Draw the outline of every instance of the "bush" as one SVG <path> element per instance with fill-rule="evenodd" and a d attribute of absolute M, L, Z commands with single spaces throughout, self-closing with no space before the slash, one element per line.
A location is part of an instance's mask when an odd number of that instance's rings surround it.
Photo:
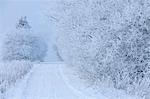
<path fill-rule="evenodd" d="M 11 61 L 13 62 L 9 62 L 1 63 L 0 66 L 0 93 L 2 94 L 6 92 L 8 88 L 14 84 L 17 80 L 23 78 L 21 77 L 25 77 L 23 76 L 28 73 L 32 66 L 32 63 L 27 61 Z"/>
<path fill-rule="evenodd" d="M 65 62 L 74 67 L 78 69 L 80 77 L 81 77 L 91 83 L 96 84 L 103 82 L 109 81 L 109 84 L 112 84 L 115 88 L 124 90 L 130 94 L 137 94 L 143 97 L 150 91 L 149 87 L 150 83 L 149 76 L 150 71 L 149 64 L 150 60 L 149 56 L 150 22 L 149 8 L 148 5 L 150 2 L 147 0 L 143 1 L 133 0 L 98 0 L 74 0 L 70 1 L 66 1 L 60 2 L 60 5 L 56 12 L 51 12 L 50 16 L 58 20 L 56 24 L 58 28 L 58 36 L 57 45 L 59 49 L 60 54 Z"/>

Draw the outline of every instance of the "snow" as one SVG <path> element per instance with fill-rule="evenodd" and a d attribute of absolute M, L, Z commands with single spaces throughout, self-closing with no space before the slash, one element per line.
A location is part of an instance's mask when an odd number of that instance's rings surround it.
<path fill-rule="evenodd" d="M 20 17 L 25 16 L 27 16 L 27 20 L 28 20 L 30 25 L 31 25 L 33 32 L 34 30 L 35 35 L 41 36 L 48 44 L 48 48 L 49 48 L 47 57 L 46 57 L 45 61 L 57 61 L 59 60 L 54 49 L 53 48 L 55 36 L 55 31 L 54 33 L 53 27 L 51 23 L 49 23 L 49 21 L 44 11 L 45 11 L 45 6 L 46 6 L 53 3 L 53 0 L 0 0 L 0 38 L 0 46 L 1 46 L 1 41 L 2 42 L 4 37 L 3 37 L 6 33 L 10 33 L 13 29 L 14 30 L 16 23 Z M 0 49 L 1 50 L 2 46 Z"/>
<path fill-rule="evenodd" d="M 79 79 L 64 63 L 60 63 L 56 62 L 57 63 L 35 63 L 35 64 L 34 68 L 32 68 L 31 72 L 26 75 L 26 77 L 16 83 L 15 86 L 11 87 L 6 94 L 6 99 L 141 99 L 138 97 L 136 97 L 125 94 L 123 91 L 114 89 L 112 88 L 107 88 L 106 86 L 100 87 L 99 86 L 98 90 L 93 90 L 93 88 L 89 87 L 86 86 L 85 83 L 80 80 Z M 43 11 L 47 10 L 43 7 L 49 6 L 53 8 L 52 12 L 56 10 L 55 8 L 54 1 L 56 2 L 57 0 L 0 0 L 0 45 L 1 47 L 1 41 L 3 41 L 4 40 L 3 35 L 13 29 L 14 29 L 16 21 L 22 16 L 27 16 L 36 35 L 43 37 L 44 39 L 48 44 L 48 54 L 46 58 L 45 57 L 45 61 L 58 61 L 57 51 L 54 49 L 55 41 L 58 29 L 53 26 L 53 23 L 49 23 L 51 19 L 47 19 L 47 16 Z M 72 52 L 72 56 L 76 55 L 80 54 L 80 49 L 82 49 L 80 45 L 78 46 L 78 42 L 77 42 L 73 40 L 72 41 L 73 43 L 74 41 L 77 46 L 73 46 L 70 42 L 71 48 L 68 44 L 66 39 L 65 41 L 67 42 L 65 43 L 61 41 L 61 42 L 65 49 L 64 54 L 68 55 L 68 53 Z M 97 53 L 93 54 L 93 52 L 98 52 L 93 49 L 94 48 L 99 50 L 98 46 L 99 47 L 102 41 L 95 43 L 98 38 L 95 35 L 95 41 L 94 39 L 92 44 L 88 43 L 90 48 L 89 50 L 91 54 L 89 54 L 89 57 L 96 57 L 93 55 L 97 55 Z M 115 29 L 120 29 L 120 25 L 116 27 L 116 24 L 122 20 L 118 18 L 118 14 L 113 14 L 110 9 L 110 11 L 113 17 L 111 18 L 114 20 L 115 24 L 109 24 Z M 89 11 L 86 6 L 83 10 L 79 8 L 79 16 L 81 13 L 81 23 L 85 21 L 82 18 L 82 14 L 88 14 L 85 16 L 89 16 Z M 127 13 L 127 16 L 129 16 L 125 18 L 126 21 L 126 18 L 131 18 L 133 17 L 129 17 L 131 11 L 136 9 L 136 3 L 132 5 L 135 5 L 135 9 L 131 7 L 129 11 L 125 8 L 125 17 Z M 76 31 L 69 30 L 67 33 L 71 36 L 67 36 L 65 31 L 61 33 L 65 33 L 64 37 L 72 39 L 71 34 L 71 32 L 76 34 Z M 90 30 L 91 26 L 89 25 L 89 29 L 85 28 L 86 32 L 91 34 Z M 67 19 L 63 22 L 65 23 L 69 22 L 69 26 L 70 25 L 70 21 L 68 21 L 68 17 L 66 17 Z M 89 19 L 88 21 L 85 26 L 88 25 L 87 23 L 92 24 L 93 24 L 93 19 L 90 23 Z M 69 57 L 71 60 L 68 60 L 68 62 L 77 57 Z M 90 65 L 88 66 L 92 67 L 91 63 L 87 61 L 87 65 L 89 63 Z M 81 33 L 85 29 L 81 27 Z M 75 36 L 73 36 L 73 39 L 77 40 Z M 87 66 L 83 61 L 82 65 L 83 63 L 87 68 Z M 129 9 L 131 5 L 126 7 Z M 6 73 L 10 73 L 6 70 L 5 68 Z M 63 16 L 59 11 L 61 17 Z M 88 70 L 93 70 L 90 68 L 88 68 Z M 134 13 L 139 10 L 138 9 L 134 12 Z M 97 20 L 95 20 L 95 23 L 97 23 Z M 85 46 L 85 49 L 89 48 L 87 47 Z M 85 54 L 81 52 L 81 55 Z M 13 70 L 9 68 L 10 70 L 14 72 Z M 144 99 L 150 99 L 149 97 Z M 92 17 L 88 17 L 87 19 L 89 18 L 90 19 Z M 111 1 L 109 2 L 113 1 L 115 0 L 109 0 Z M 70 8 L 68 15 L 70 13 Z M 63 50 L 61 47 L 59 49 Z M 106 4 L 106 8 L 108 7 Z M 76 61 L 73 63 L 77 63 Z M 2 77 L 6 78 L 6 76 Z M 103 25 L 99 25 L 102 26 L 103 28 Z M 67 47 L 64 46 L 65 44 Z M 142 88 L 145 90 L 147 89 Z M 77 51 L 77 53 L 74 52 Z M 106 10 L 105 8 L 104 11 Z M 77 20 L 78 22 L 78 17 Z M 97 35 L 100 36 L 102 35 Z M 85 40 L 84 38 L 83 41 Z M 2 46 L 0 49 L 1 50 Z M 69 49 L 72 48 L 74 49 Z M 86 52 L 85 55 L 87 54 Z M 0 57 L 2 56 L 1 54 Z"/>
<path fill-rule="evenodd" d="M 138 99 L 140 98 L 135 98 L 125 95 L 121 95 L 124 97 L 113 97 L 113 95 L 109 94 L 97 94 L 97 95 L 91 90 L 93 89 L 83 87 L 83 84 L 80 82 L 74 79 L 74 78 L 71 73 L 66 69 L 66 65 L 63 63 L 36 63 L 34 67 L 32 68 L 31 72 L 26 75 L 26 77 L 19 82 L 6 93 L 6 99 Z"/>

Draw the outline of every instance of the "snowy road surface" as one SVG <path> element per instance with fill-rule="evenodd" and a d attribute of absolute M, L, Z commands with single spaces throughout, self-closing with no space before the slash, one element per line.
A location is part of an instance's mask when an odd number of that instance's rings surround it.
<path fill-rule="evenodd" d="M 39 64 L 35 66 L 34 66 L 30 73 L 26 76 L 26 78 L 17 84 L 16 84 L 15 88 L 13 88 L 8 92 L 8 96 L 7 99 L 96 99 L 91 97 L 83 95 L 82 93 L 77 90 L 70 87 L 69 86 L 64 79 L 64 77 L 62 77 L 62 73 L 60 71 L 60 67 L 64 65 L 65 64 Z M 106 98 L 102 96 L 103 97 L 99 97 L 99 99 L 108 99 Z"/>
<path fill-rule="evenodd" d="M 107 89 L 106 87 L 98 88 L 100 89 L 100 93 L 96 93 L 94 92 L 89 88 L 82 87 L 84 86 L 83 84 L 85 83 L 78 82 L 80 81 L 72 76 L 72 71 L 70 71 L 66 65 L 62 63 L 41 63 L 39 64 L 34 64 L 36 65 L 32 68 L 31 72 L 26 75 L 25 78 L 17 82 L 15 86 L 11 88 L 10 89 L 6 94 L 6 99 L 140 99 L 140 98 L 127 95 L 124 93 L 117 91 L 114 89 Z"/>

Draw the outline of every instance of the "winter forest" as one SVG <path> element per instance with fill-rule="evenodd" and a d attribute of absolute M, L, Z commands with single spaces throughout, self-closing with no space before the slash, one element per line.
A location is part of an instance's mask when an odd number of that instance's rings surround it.
<path fill-rule="evenodd" d="M 150 99 L 150 0 L 0 0 L 0 99 Z"/>

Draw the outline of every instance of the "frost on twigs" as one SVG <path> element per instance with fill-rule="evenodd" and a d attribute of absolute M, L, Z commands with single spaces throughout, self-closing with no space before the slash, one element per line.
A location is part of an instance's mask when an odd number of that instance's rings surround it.
<path fill-rule="evenodd" d="M 32 63 L 28 61 L 12 61 L 10 62 L 1 63 L 0 66 L 0 96 L 5 94 L 5 93 L 8 89 L 9 88 L 16 83 L 16 81 L 24 77 L 26 73 L 27 74 L 28 73 L 32 66 Z"/>
<path fill-rule="evenodd" d="M 76 68 L 80 71 L 79 75 L 84 79 L 85 79 L 90 83 L 96 84 L 99 82 L 103 82 L 108 81 L 107 83 L 111 84 L 115 88 L 123 90 L 130 94 L 138 95 L 143 97 L 147 95 L 150 91 L 150 86 L 149 88 L 150 82 L 150 13 L 149 7 L 150 3 L 149 0 L 88 0 L 63 0 L 60 5 L 56 11 L 51 13 L 51 17 L 53 15 L 57 17 L 60 21 L 57 21 L 58 33 L 57 45 L 60 50 L 60 54 L 63 59 L 67 63 Z"/>

